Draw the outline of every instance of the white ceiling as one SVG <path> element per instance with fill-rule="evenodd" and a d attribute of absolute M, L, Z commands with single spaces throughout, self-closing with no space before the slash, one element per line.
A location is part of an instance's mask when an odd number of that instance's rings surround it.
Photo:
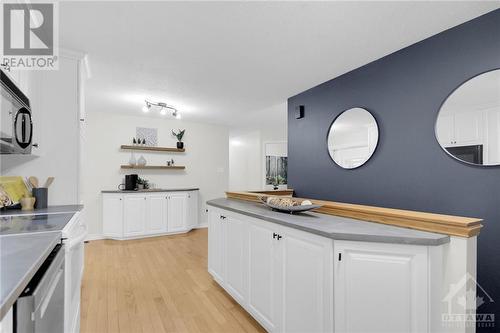
<path fill-rule="evenodd" d="M 177 107 L 185 119 L 236 126 L 253 121 L 258 111 L 284 102 L 290 96 L 442 31 L 500 7 L 497 2 L 298 2 L 64 2 L 60 4 L 60 40 L 63 47 L 88 53 L 93 75 L 87 85 L 87 106 L 89 112 L 98 111 L 121 112 L 140 116 L 144 98 L 166 102 Z"/>
<path fill-rule="evenodd" d="M 451 94 L 443 105 L 440 111 L 440 115 L 445 115 L 467 111 L 474 111 L 483 110 L 489 108 L 500 108 L 500 70 L 494 70 L 477 76 L 464 83 Z"/>

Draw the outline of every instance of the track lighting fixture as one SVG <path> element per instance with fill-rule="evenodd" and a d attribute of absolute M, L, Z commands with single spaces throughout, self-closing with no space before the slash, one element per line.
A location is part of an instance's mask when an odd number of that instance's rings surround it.
<path fill-rule="evenodd" d="M 150 111 L 152 107 L 158 107 L 161 115 L 165 115 L 170 111 L 172 115 L 173 116 L 178 119 L 180 119 L 180 114 L 176 108 L 172 106 L 170 106 L 163 102 L 157 102 L 157 103 L 146 100 L 145 99 L 145 104 L 142 109 L 143 112 L 148 112 Z"/>

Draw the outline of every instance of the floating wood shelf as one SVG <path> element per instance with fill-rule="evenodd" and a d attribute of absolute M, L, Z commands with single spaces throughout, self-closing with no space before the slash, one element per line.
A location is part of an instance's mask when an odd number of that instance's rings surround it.
<path fill-rule="evenodd" d="M 185 169 L 185 166 L 166 166 L 156 165 L 158 166 L 152 165 L 141 166 L 135 165 L 137 166 L 125 165 L 121 165 L 121 168 L 124 169 L 148 169 L 153 170 L 157 169 L 158 170 L 163 169 L 167 169 L 180 170 Z"/>
<path fill-rule="evenodd" d="M 180 149 L 176 148 L 166 147 L 145 146 L 122 145 L 121 145 L 120 149 L 129 150 L 139 150 L 143 151 L 164 152 L 184 152 L 185 150 L 184 148 Z"/>

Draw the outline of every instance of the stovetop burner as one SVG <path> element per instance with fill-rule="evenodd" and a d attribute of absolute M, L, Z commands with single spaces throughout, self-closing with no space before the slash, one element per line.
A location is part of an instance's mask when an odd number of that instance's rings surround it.
<path fill-rule="evenodd" d="M 61 214 L 45 214 L 25 216 L 0 217 L 0 235 L 18 234 L 39 232 L 56 231 L 61 231 L 71 219 L 74 214 L 72 213 L 65 213 Z"/>

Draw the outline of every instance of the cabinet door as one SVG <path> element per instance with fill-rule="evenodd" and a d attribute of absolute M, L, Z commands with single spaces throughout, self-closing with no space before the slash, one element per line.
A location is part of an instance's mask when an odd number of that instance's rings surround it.
<path fill-rule="evenodd" d="M 124 236 L 132 236 L 143 235 L 145 232 L 146 208 L 146 197 L 138 195 L 133 195 L 124 197 Z"/>
<path fill-rule="evenodd" d="M 168 207 L 167 211 L 168 219 L 168 231 L 173 232 L 184 231 L 187 227 L 187 222 L 186 224 L 187 216 L 186 212 L 187 206 L 187 193 L 183 192 L 184 193 L 172 193 L 168 194 Z"/>
<path fill-rule="evenodd" d="M 334 266 L 335 332 L 426 332 L 428 328 L 427 306 L 428 302 L 428 289 L 427 248 L 423 246 L 341 241 L 334 241 Z"/>
<path fill-rule="evenodd" d="M 215 209 L 211 209 L 209 212 L 208 225 L 208 270 L 212 275 L 219 283 L 223 283 L 224 279 L 224 229 L 222 220 L 221 215 L 219 211 Z"/>
<path fill-rule="evenodd" d="M 103 197 L 103 236 L 116 237 L 118 238 L 123 237 L 123 197 L 120 195 L 114 195 L 105 194 Z"/>
<path fill-rule="evenodd" d="M 482 133 L 482 112 L 463 112 L 455 114 L 455 140 L 457 145 L 477 144 L 482 142 L 481 131 Z"/>
<path fill-rule="evenodd" d="M 278 241 L 273 238 L 273 233 L 278 231 L 278 226 L 268 222 L 263 222 L 256 220 L 252 220 L 248 227 L 249 229 L 249 269 L 248 309 L 252 314 L 269 332 L 277 331 L 278 314 L 279 289 L 276 282 L 280 281 L 279 273 L 280 269 L 280 249 Z"/>
<path fill-rule="evenodd" d="M 455 139 L 454 126 L 455 128 L 454 121 L 454 115 L 440 115 L 436 125 L 436 130 L 437 138 L 439 142 L 442 146 L 449 146 L 454 144 Z"/>
<path fill-rule="evenodd" d="M 222 224 L 224 229 L 225 247 L 224 251 L 225 253 L 225 285 L 228 292 L 238 301 L 243 304 L 246 299 L 248 275 L 248 236 L 247 223 L 235 217 L 228 217 L 224 214 L 222 215 L 227 217 L 222 219 Z"/>
<path fill-rule="evenodd" d="M 187 229 L 189 230 L 197 226 L 198 224 L 198 213 L 199 215 L 198 206 L 198 192 L 196 191 L 190 191 L 189 193 L 188 191 L 187 212 Z"/>
<path fill-rule="evenodd" d="M 146 225 L 146 233 L 151 234 L 162 233 L 167 232 L 167 222 L 166 209 L 167 197 L 164 193 L 159 195 L 148 195 L 146 200 L 147 206 L 146 210 L 147 214 Z"/>
<path fill-rule="evenodd" d="M 281 273 L 282 279 L 280 285 L 282 298 L 279 305 L 281 310 L 279 332 L 333 332 L 333 245 L 330 239 L 293 229 L 283 227 L 279 233 L 282 237 L 279 241 L 282 247 Z"/>

